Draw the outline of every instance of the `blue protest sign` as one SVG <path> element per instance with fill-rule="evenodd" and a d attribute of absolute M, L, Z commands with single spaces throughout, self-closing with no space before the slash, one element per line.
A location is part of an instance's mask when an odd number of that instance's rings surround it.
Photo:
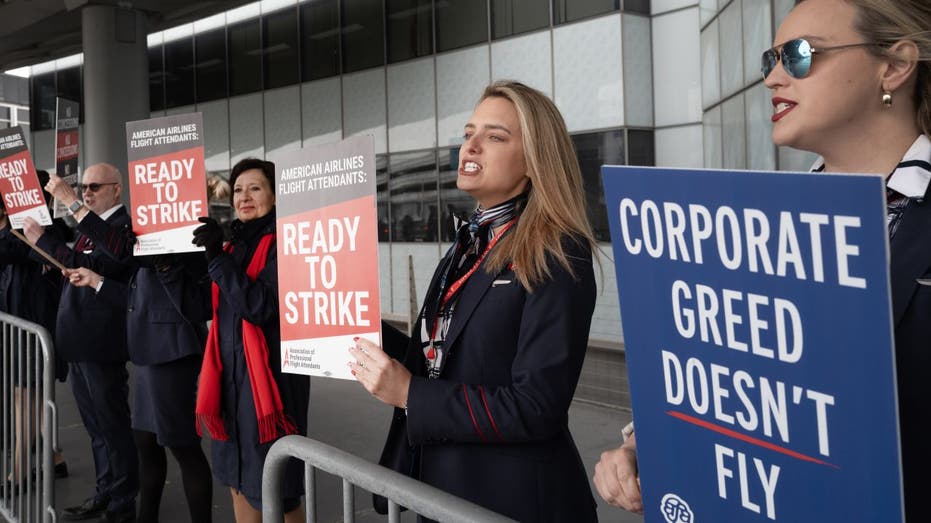
<path fill-rule="evenodd" d="M 646 522 L 678 523 L 740 522 L 894 522 L 903 520 L 885 205 L 882 178 L 871 176 L 682 170 L 605 166 L 602 178 L 612 236 L 634 416 Z"/>

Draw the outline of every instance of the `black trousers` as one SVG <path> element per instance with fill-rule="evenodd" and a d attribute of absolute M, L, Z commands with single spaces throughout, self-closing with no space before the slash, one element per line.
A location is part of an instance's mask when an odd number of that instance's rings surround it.
<path fill-rule="evenodd" d="M 91 440 L 96 473 L 96 495 L 98 499 L 109 497 L 109 510 L 119 510 L 130 504 L 134 504 L 139 487 L 138 468 L 138 459 L 132 433 L 128 400 L 128 374 L 125 363 L 99 362 L 71 362 L 70 367 L 70 379 L 73 393 L 83 422 Z"/>

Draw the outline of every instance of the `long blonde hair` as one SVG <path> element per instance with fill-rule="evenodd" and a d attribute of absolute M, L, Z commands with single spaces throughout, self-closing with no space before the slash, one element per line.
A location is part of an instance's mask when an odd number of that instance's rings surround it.
<path fill-rule="evenodd" d="M 913 94 L 914 103 L 917 111 L 916 116 L 917 125 L 925 135 L 931 137 L 931 31 L 929 25 L 931 18 L 931 0 L 846 0 L 858 10 L 853 28 L 868 42 L 878 44 L 868 48 L 869 52 L 884 58 L 896 58 L 887 49 L 900 40 L 909 40 L 914 42 L 918 49 L 915 92 Z M 797 0 L 796 5 L 800 3 L 805 0 Z"/>
<path fill-rule="evenodd" d="M 529 194 L 525 207 L 512 233 L 505 237 L 488 257 L 488 272 L 498 272 L 510 263 L 514 264 L 517 277 L 523 286 L 529 290 L 551 277 L 546 258 L 550 255 L 574 275 L 574 271 L 562 245 L 565 236 L 587 245 L 596 253 L 596 244 L 587 216 L 582 178 L 575 150 L 560 112 L 546 95 L 521 83 L 512 81 L 497 81 L 486 88 L 479 102 L 491 97 L 508 99 L 516 108 L 522 132 L 522 142 L 530 185 Z"/>

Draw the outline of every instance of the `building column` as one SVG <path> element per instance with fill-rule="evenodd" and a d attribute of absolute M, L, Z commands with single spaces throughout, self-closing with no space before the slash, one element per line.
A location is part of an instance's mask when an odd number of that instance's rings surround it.
<path fill-rule="evenodd" d="M 103 162 L 114 164 L 123 174 L 124 187 L 128 187 L 125 122 L 150 118 L 147 37 L 147 18 L 141 11 L 106 5 L 90 5 L 82 8 L 82 38 L 84 58 L 83 90 L 85 122 L 82 139 L 85 143 L 84 167 Z M 128 190 L 123 190 L 123 202 L 128 204 Z"/>

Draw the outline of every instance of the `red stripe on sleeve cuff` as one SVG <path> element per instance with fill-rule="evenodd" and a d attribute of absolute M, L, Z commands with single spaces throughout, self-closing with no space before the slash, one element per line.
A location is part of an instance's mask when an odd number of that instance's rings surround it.
<path fill-rule="evenodd" d="M 465 384 L 463 384 L 462 389 L 465 399 L 468 410 L 474 427 L 477 433 L 482 441 L 487 441 L 477 422 L 476 417 L 475 417 L 467 389 Z"/>

